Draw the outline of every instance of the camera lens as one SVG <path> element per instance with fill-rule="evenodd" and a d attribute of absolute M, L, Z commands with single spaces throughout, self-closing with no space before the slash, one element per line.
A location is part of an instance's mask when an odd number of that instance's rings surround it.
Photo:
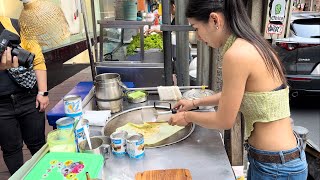
<path fill-rule="evenodd" d="M 20 66 L 23 66 L 27 68 L 31 67 L 32 64 L 35 56 L 34 54 L 21 48 L 13 48 L 12 51 L 12 56 L 16 56 L 18 57 L 18 61 Z"/>

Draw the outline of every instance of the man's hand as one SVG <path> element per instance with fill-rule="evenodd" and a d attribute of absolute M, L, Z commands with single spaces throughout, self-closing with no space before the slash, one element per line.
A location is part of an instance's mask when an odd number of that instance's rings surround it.
<path fill-rule="evenodd" d="M 0 70 L 3 70 L 15 67 L 18 67 L 19 66 L 18 61 L 18 59 L 15 55 L 12 59 L 11 53 L 11 49 L 12 48 L 8 47 L 7 48 L 3 53 L 1 57 Z"/>
<path fill-rule="evenodd" d="M 44 112 L 47 107 L 49 104 L 49 97 L 47 96 L 43 96 L 38 94 L 36 98 L 36 108 L 39 108 L 39 112 Z"/>

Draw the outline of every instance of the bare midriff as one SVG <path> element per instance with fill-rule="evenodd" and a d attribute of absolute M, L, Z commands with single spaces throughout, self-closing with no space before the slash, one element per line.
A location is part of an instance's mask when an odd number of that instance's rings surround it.
<path fill-rule="evenodd" d="M 291 118 L 288 117 L 280 120 L 269 122 L 264 123 L 262 122 L 256 122 L 254 125 L 254 131 L 251 132 L 251 136 L 248 139 L 249 144 L 253 146 L 254 148 L 262 150 L 271 151 L 283 151 L 292 149 L 296 147 L 297 145 L 297 141 L 294 134 L 292 129 Z"/>

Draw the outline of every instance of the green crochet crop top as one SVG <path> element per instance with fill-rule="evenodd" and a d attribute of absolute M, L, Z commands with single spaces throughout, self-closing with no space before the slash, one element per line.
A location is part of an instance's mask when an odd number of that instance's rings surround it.
<path fill-rule="evenodd" d="M 254 122 L 270 122 L 282 119 L 290 116 L 289 97 L 289 88 L 285 86 L 282 88 L 283 84 L 280 89 L 268 92 L 245 92 L 243 98 L 240 108 L 245 120 L 245 135 L 244 139 L 246 140 L 250 137 L 251 133 L 254 129 Z M 237 38 L 237 35 L 231 34 L 224 45 L 222 51 L 222 57 L 229 48 L 230 48 Z"/>
<path fill-rule="evenodd" d="M 251 133 L 254 129 L 253 125 L 256 122 L 270 122 L 285 118 L 290 116 L 289 97 L 289 88 L 287 87 L 284 89 L 267 92 L 245 92 L 243 98 L 240 108 L 245 120 L 245 135 L 244 139 L 246 140 L 250 137 Z"/>

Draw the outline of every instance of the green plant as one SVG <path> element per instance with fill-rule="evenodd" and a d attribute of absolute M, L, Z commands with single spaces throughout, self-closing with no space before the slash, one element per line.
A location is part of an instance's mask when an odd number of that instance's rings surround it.
<path fill-rule="evenodd" d="M 161 35 L 157 34 L 151 34 L 153 35 L 149 35 L 145 37 L 144 38 L 144 48 L 145 50 L 152 49 L 159 49 L 163 50 L 163 39 Z M 133 39 L 127 47 L 127 55 L 132 55 L 136 54 L 135 50 L 138 48 L 140 48 L 140 36 L 138 35 L 136 36 L 134 36 Z"/>

